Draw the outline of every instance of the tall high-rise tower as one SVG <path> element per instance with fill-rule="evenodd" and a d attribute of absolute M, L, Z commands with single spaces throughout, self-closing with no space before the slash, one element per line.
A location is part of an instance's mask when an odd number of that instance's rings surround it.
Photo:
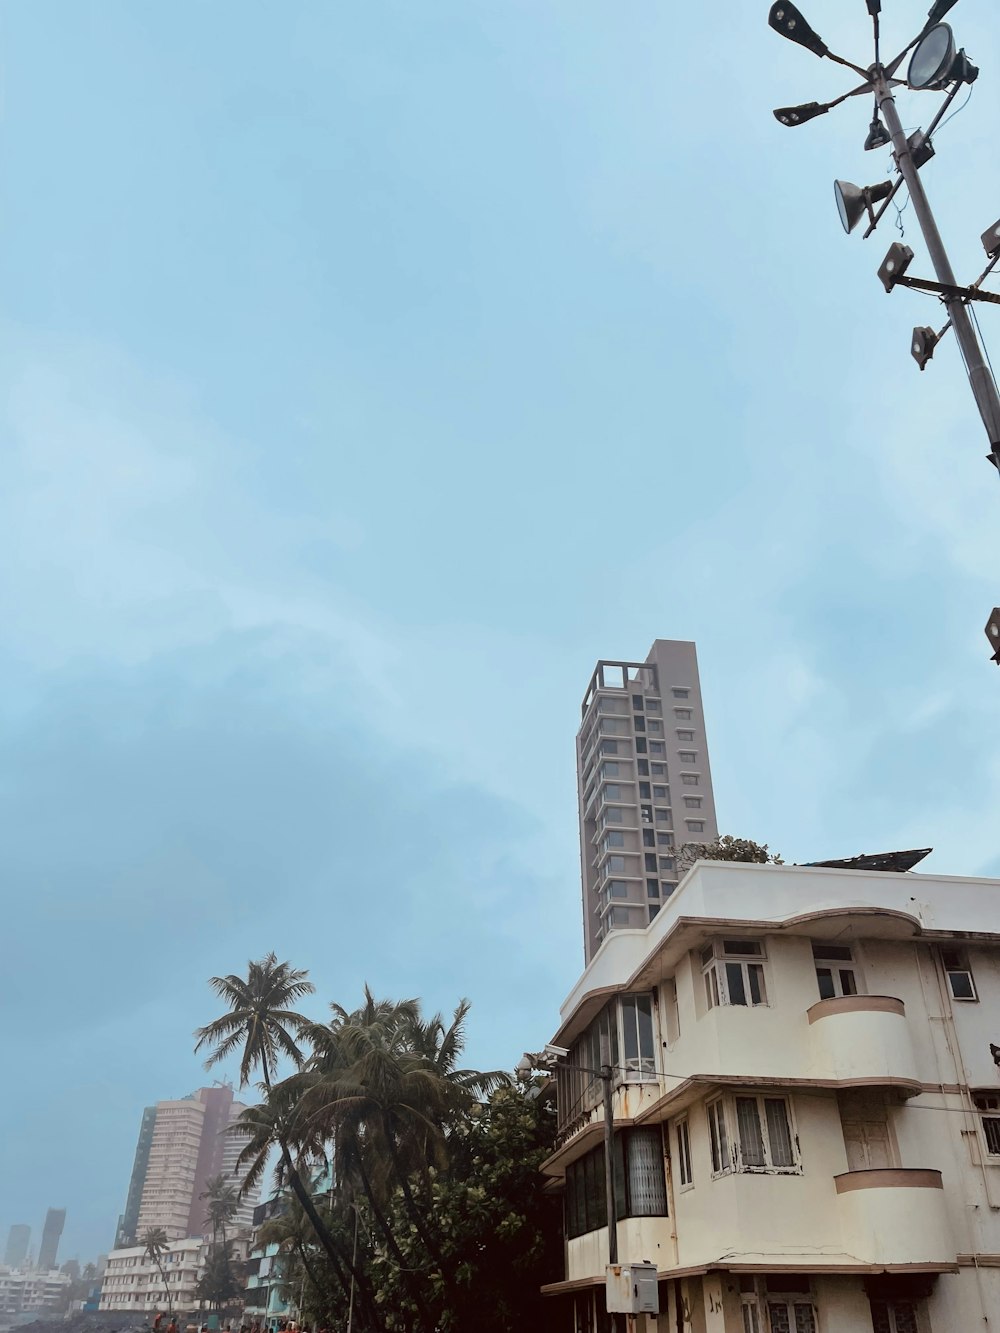
<path fill-rule="evenodd" d="M 40 1245 L 37 1264 L 38 1269 L 43 1272 L 51 1271 L 56 1269 L 58 1248 L 66 1218 L 66 1210 L 50 1208 L 47 1212 Z"/>
<path fill-rule="evenodd" d="M 120 1219 L 115 1248 L 135 1244 L 150 1228 L 163 1228 L 171 1241 L 208 1234 L 207 1205 L 201 1197 L 211 1179 L 222 1174 L 237 1192 L 242 1180 L 236 1171 L 236 1159 L 244 1142 L 227 1131 L 244 1107 L 234 1101 L 232 1088 L 224 1085 L 202 1089 L 182 1099 L 160 1101 L 143 1113 L 125 1210 Z M 259 1193 L 253 1190 L 242 1201 L 236 1218 L 237 1226 L 249 1219 Z"/>
<path fill-rule="evenodd" d="M 601 660 L 596 666 L 582 704 L 582 723 L 576 739 L 583 892 L 585 957 L 588 962 L 611 930 L 646 927 L 677 885 L 676 852 L 686 842 L 711 841 L 718 835 L 695 643 L 657 639 L 644 662 Z"/>
<path fill-rule="evenodd" d="M 9 1229 L 5 1252 L 4 1262 L 6 1266 L 19 1269 L 24 1267 L 27 1259 L 31 1230 L 30 1226 L 19 1224 L 14 1224 Z"/>

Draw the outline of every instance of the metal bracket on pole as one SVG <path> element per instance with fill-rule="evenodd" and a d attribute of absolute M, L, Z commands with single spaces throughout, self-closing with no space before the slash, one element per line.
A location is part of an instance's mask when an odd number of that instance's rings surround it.
<path fill-rule="evenodd" d="M 963 287 L 933 280 L 916 278 L 905 275 L 900 275 L 895 278 L 895 284 L 939 295 L 945 298 L 966 301 L 978 300 L 989 303 L 1000 304 L 1000 294 L 982 290 L 973 286 Z"/>

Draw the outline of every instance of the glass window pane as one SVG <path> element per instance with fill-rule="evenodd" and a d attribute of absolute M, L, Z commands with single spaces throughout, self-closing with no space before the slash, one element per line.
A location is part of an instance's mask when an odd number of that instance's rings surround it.
<path fill-rule="evenodd" d="M 840 969 L 839 972 L 842 995 L 847 996 L 858 994 L 854 972 L 849 969 Z"/>
<path fill-rule="evenodd" d="M 725 964 L 726 972 L 726 981 L 729 1005 L 747 1005 L 747 1000 L 742 967 L 739 963 L 727 963 Z"/>
<path fill-rule="evenodd" d="M 624 996 L 621 1001 L 622 1027 L 624 1047 L 625 1061 L 636 1060 L 639 1054 L 634 996 Z"/>
<path fill-rule="evenodd" d="M 751 964 L 747 967 L 751 1001 L 755 1005 L 766 1004 L 766 999 L 763 966 L 759 964 Z"/>
<path fill-rule="evenodd" d="M 823 1000 L 834 998 L 836 993 L 833 978 L 832 970 L 828 968 L 817 968 L 816 972 L 820 996 Z"/>
<path fill-rule="evenodd" d="M 783 1167 L 794 1165 L 793 1147 L 785 1100 L 780 1098 L 765 1098 L 764 1102 L 767 1125 L 770 1156 L 772 1166 Z"/>
<path fill-rule="evenodd" d="M 638 995 L 636 999 L 636 1008 L 638 1024 L 639 1052 L 640 1056 L 651 1061 L 654 1056 L 654 1047 L 651 1002 L 649 995 Z"/>
<path fill-rule="evenodd" d="M 948 974 L 951 991 L 954 998 L 963 999 L 975 999 L 975 993 L 972 981 L 971 974 L 965 971 L 949 972 Z"/>
<path fill-rule="evenodd" d="M 757 1102 L 757 1098 L 736 1097 L 736 1107 L 740 1157 L 744 1166 L 764 1167 L 766 1163 Z"/>

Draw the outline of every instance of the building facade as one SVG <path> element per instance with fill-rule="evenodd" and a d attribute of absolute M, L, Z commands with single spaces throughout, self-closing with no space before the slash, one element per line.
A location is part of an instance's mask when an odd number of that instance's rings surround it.
<path fill-rule="evenodd" d="M 234 1099 L 230 1085 L 203 1088 L 182 1099 L 161 1101 L 143 1113 L 126 1205 L 119 1223 L 116 1248 L 133 1246 L 150 1228 L 162 1228 L 171 1240 L 207 1235 L 210 1230 L 204 1193 L 211 1178 L 221 1175 L 238 1191 L 243 1181 L 235 1165 L 244 1140 L 228 1131 L 231 1124 L 245 1108 Z M 235 1228 L 248 1225 L 259 1193 L 253 1189 L 240 1203 Z"/>
<path fill-rule="evenodd" d="M 644 662 L 599 661 L 583 698 L 581 726 L 576 739 L 584 924 L 585 957 L 588 962 L 612 930 L 645 927 L 674 891 L 678 881 L 676 853 L 685 842 L 708 842 L 718 835 L 696 651 L 692 642 L 656 640 Z"/>
<path fill-rule="evenodd" d="M 553 1044 L 570 1050 L 556 1073 L 559 1143 L 543 1169 L 565 1201 L 565 1274 L 549 1288 L 554 1327 L 568 1333 L 603 1333 L 612 1326 L 603 1301 L 608 1240 L 604 1171 L 602 1082 L 596 1078 L 603 1036 L 613 1065 L 615 1215 L 620 1262 L 648 1260 L 658 1269 L 660 1314 L 635 1316 L 628 1329 L 641 1333 L 940 1333 L 990 1326 L 1000 1305 L 1000 1076 L 991 1047 L 1000 1034 L 1000 881 L 872 871 L 698 862 L 645 928 L 616 930 L 605 939 L 569 996 Z"/>
<path fill-rule="evenodd" d="M 26 1266 L 30 1242 L 31 1229 L 29 1225 L 19 1224 L 14 1224 L 9 1229 L 5 1252 L 4 1262 L 7 1267 L 20 1269 Z"/>
<path fill-rule="evenodd" d="M 147 1256 L 142 1246 L 117 1249 L 109 1254 L 102 1279 L 98 1310 L 119 1313 L 129 1312 L 166 1311 L 170 1307 L 175 1312 L 190 1311 L 198 1308 L 197 1283 L 204 1269 L 207 1246 L 199 1237 L 173 1241 L 161 1256 L 159 1264 Z"/>
<path fill-rule="evenodd" d="M 290 1304 L 283 1294 L 282 1270 L 283 1258 L 276 1243 L 262 1244 L 258 1236 L 259 1229 L 274 1217 L 278 1216 L 286 1205 L 282 1196 L 276 1196 L 254 1209 L 252 1220 L 253 1233 L 249 1258 L 246 1269 L 247 1276 L 246 1283 L 244 1312 L 246 1320 L 257 1320 L 273 1325 L 279 1319 L 286 1318 L 293 1312 Z"/>
<path fill-rule="evenodd" d="M 38 1255 L 37 1266 L 40 1271 L 47 1272 L 57 1269 L 57 1259 L 59 1244 L 66 1219 L 66 1209 L 49 1208 L 47 1212 Z"/>
<path fill-rule="evenodd" d="M 57 1272 L 11 1268 L 5 1265 L 0 1267 L 0 1316 L 13 1316 L 55 1309 L 60 1305 L 71 1282 L 71 1278 L 67 1275 Z"/>

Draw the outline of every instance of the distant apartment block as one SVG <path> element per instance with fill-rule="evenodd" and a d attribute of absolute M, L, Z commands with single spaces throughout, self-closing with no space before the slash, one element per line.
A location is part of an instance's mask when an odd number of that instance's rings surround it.
<path fill-rule="evenodd" d="M 71 1281 L 68 1275 L 57 1272 L 9 1268 L 5 1265 L 0 1268 L 0 1318 L 7 1316 L 17 1316 L 54 1309 L 60 1304 Z"/>
<path fill-rule="evenodd" d="M 31 1229 L 29 1225 L 15 1224 L 10 1227 L 6 1244 L 4 1262 L 7 1267 L 20 1269 L 26 1266 L 30 1241 Z"/>
<path fill-rule="evenodd" d="M 235 1163 L 245 1140 L 228 1132 L 230 1125 L 245 1108 L 234 1100 L 231 1086 L 224 1085 L 201 1089 L 182 1099 L 161 1101 L 143 1112 L 125 1210 L 119 1223 L 116 1250 L 136 1244 L 150 1228 L 163 1228 L 171 1241 L 208 1234 L 207 1205 L 201 1197 L 211 1179 L 222 1174 L 237 1192 L 242 1182 Z M 241 1201 L 235 1225 L 248 1227 L 259 1192 L 252 1190 Z"/>
<path fill-rule="evenodd" d="M 718 834 L 695 643 L 657 639 L 644 662 L 605 660 L 598 662 L 583 700 L 581 724 L 576 743 L 583 892 L 585 955 L 587 962 L 613 930 L 646 928 L 678 885 L 676 855 L 683 843 L 712 841 Z"/>
<path fill-rule="evenodd" d="M 37 1266 L 40 1271 L 47 1272 L 56 1269 L 59 1244 L 66 1219 L 66 1210 L 51 1208 L 47 1212 L 39 1250 Z"/>

